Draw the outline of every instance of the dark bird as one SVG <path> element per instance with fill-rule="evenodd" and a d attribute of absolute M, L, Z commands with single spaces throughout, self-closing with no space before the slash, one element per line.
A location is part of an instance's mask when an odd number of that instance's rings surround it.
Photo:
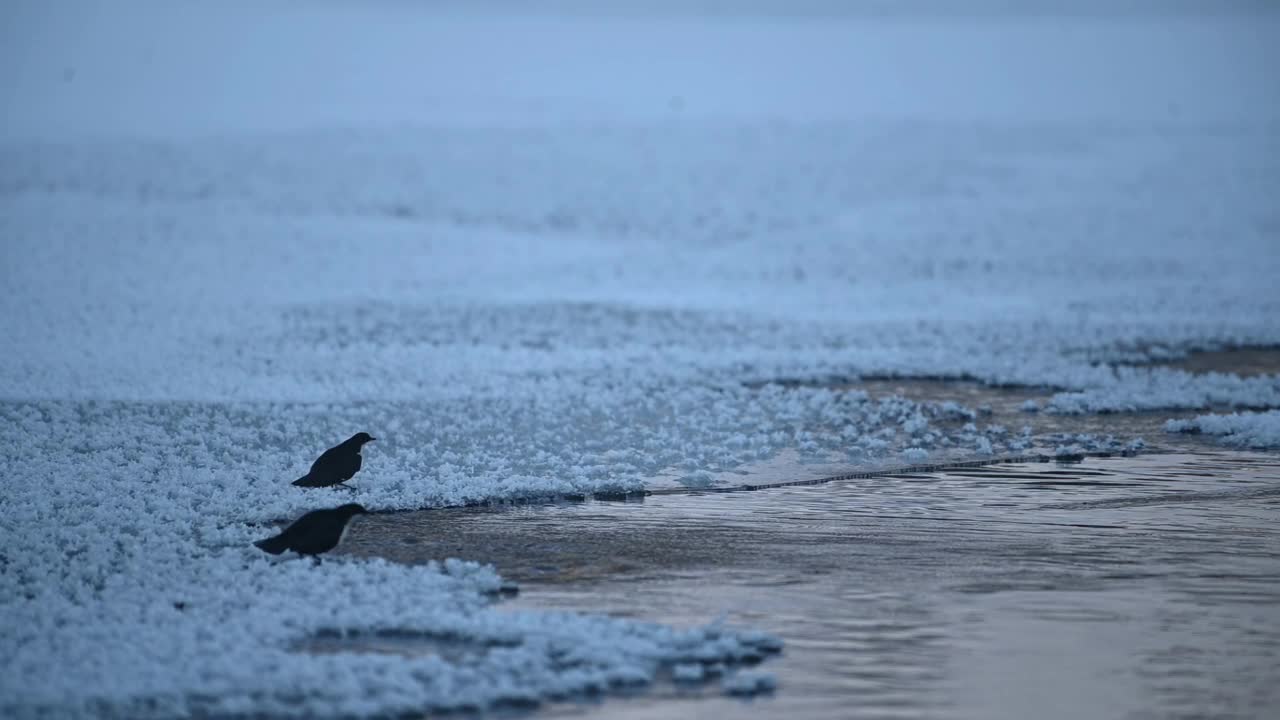
<path fill-rule="evenodd" d="M 307 513 L 294 522 L 278 535 L 254 542 L 255 546 L 271 554 L 278 555 L 287 550 L 292 550 L 302 555 L 310 555 L 318 559 L 318 555 L 329 551 L 336 547 L 342 538 L 349 521 L 354 515 L 368 513 L 361 504 L 350 503 L 335 508 L 318 510 Z"/>
<path fill-rule="evenodd" d="M 329 487 L 341 484 L 353 477 L 360 470 L 362 462 L 361 449 L 364 444 L 376 440 L 367 433 L 360 432 L 338 445 L 325 451 L 312 465 L 308 474 L 294 481 L 292 485 L 303 487 Z"/>

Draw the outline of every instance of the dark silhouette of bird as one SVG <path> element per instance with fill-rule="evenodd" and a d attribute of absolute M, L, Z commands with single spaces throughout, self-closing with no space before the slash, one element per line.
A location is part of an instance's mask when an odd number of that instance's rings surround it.
<path fill-rule="evenodd" d="M 308 474 L 294 481 L 292 485 L 303 487 L 329 487 L 341 484 L 353 477 L 360 470 L 362 463 L 361 449 L 364 444 L 376 440 L 367 433 L 360 432 L 338 445 L 325 451 L 312 465 Z"/>
<path fill-rule="evenodd" d="M 349 521 L 355 515 L 368 513 L 361 504 L 351 503 L 332 508 L 313 511 L 306 513 L 277 535 L 253 543 L 259 548 L 271 554 L 278 555 L 288 550 L 292 550 L 302 555 L 309 555 L 319 561 L 318 555 L 329 551 L 338 545 L 344 534 Z"/>

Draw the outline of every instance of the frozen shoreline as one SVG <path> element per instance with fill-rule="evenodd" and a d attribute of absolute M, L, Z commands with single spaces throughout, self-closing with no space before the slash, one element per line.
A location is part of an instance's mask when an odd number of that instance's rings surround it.
<path fill-rule="evenodd" d="M 1280 406 L 1280 376 L 1107 365 L 1167 360 L 1185 350 L 1279 345 L 1280 99 L 1270 68 L 1280 66 L 1280 17 L 1273 13 L 1076 15 L 1061 20 L 987 14 L 961 22 L 932 18 L 788 17 L 481 16 L 404 6 L 293 5 L 286 7 L 17 3 L 0 49 L 0 338 L 0 499 L 0 645 L 0 711 L 12 717 L 367 714 L 535 698 L 644 679 L 693 653 L 712 663 L 770 644 L 749 628 L 688 630 L 573 613 L 494 614 L 485 603 L 497 575 L 471 563 L 411 568 L 380 561 L 273 564 L 249 545 L 266 523 L 332 500 L 286 486 L 316 452 L 361 429 L 382 437 L 357 481 L 359 499 L 378 510 L 641 488 L 652 478 L 694 488 L 793 451 L 806 462 L 982 458 L 1028 442 L 1018 424 L 993 422 L 961 399 L 769 383 L 835 377 L 943 377 L 1058 389 L 1029 398 L 1062 446 L 1106 442 L 1097 413 L 1150 409 L 1156 436 L 1165 417 Z M 478 664 L 290 653 L 310 633 L 384 628 L 504 640 Z"/>
<path fill-rule="evenodd" d="M 261 521 L 290 516 L 344 493 L 287 488 L 294 452 L 281 443 L 316 415 L 306 412 L 287 421 L 279 414 L 223 413 L 208 406 L 65 403 L 16 406 L 0 403 L 6 429 L 0 439 L 21 463 L 6 487 L 11 506 L 4 555 L 29 561 L 20 567 L 7 560 L 4 578 L 9 617 L 22 620 L 2 628 L 18 651 L 9 657 L 8 710 L 20 718 L 40 712 L 165 716 L 193 710 L 306 715 L 334 707 L 460 707 L 520 703 L 648 682 L 658 671 L 696 656 L 712 664 L 767 653 L 776 641 L 756 633 L 711 628 L 682 631 L 574 614 L 495 617 L 485 596 L 501 586 L 491 569 L 454 561 L 444 567 L 410 568 L 376 561 L 327 563 L 316 569 L 299 561 L 270 562 L 247 543 L 270 532 Z M 434 462 L 455 452 L 422 453 L 393 436 L 371 450 L 354 498 L 376 509 L 414 508 L 461 501 L 615 489 L 612 472 L 549 481 L 509 476 L 499 467 L 438 467 Z M 391 632 L 454 636 L 487 648 L 482 665 L 451 666 L 426 657 L 407 663 L 341 653 L 299 660 L 292 648 L 311 634 Z M 882 407 L 908 411 L 891 422 L 909 424 L 919 407 L 963 411 L 962 405 L 916 404 L 899 396 Z M 78 656 L 52 684 L 45 670 L 47 659 L 68 653 Z M 559 664 L 561 649 L 573 647 L 591 654 L 582 668 Z M 176 676 L 156 663 L 177 654 L 189 670 Z M 767 481 L 768 475 L 709 477 L 710 483 Z M 347 673 L 352 682 L 336 689 L 326 680 L 334 672 Z M 800 435 L 831 443 L 816 426 Z M 580 451 L 569 435 L 563 461 Z M 129 542 L 96 543 L 88 539 L 113 535 Z M 964 423 L 938 416 L 939 430 Z M 339 416 L 326 420 L 337 424 L 364 421 Z M 800 399 L 817 391 L 782 390 Z M 54 700 L 62 696 L 80 698 L 75 705 Z M 538 679 L 526 674 L 529 667 L 542 667 Z M 202 698 L 173 694 L 180 687 Z"/>

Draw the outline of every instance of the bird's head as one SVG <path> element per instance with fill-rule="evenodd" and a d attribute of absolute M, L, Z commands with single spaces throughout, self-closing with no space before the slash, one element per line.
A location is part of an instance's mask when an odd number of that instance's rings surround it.
<path fill-rule="evenodd" d="M 343 516 L 348 518 L 360 514 L 367 514 L 368 512 L 361 504 L 355 503 L 350 503 L 339 506 L 336 510 L 340 512 Z"/>
<path fill-rule="evenodd" d="M 358 446 L 362 446 L 366 443 L 377 440 L 366 432 L 361 432 L 352 436 L 347 442 L 352 443 Z"/>

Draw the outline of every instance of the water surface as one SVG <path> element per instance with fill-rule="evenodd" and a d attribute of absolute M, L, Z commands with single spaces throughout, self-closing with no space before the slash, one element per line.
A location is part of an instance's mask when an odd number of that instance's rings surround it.
<path fill-rule="evenodd" d="M 568 608 L 677 624 L 701 624 L 718 617 L 775 633 L 786 642 L 784 653 L 761 666 L 778 677 L 778 692 L 746 702 L 721 695 L 713 687 L 680 688 L 664 683 L 637 697 L 543 708 L 542 715 L 623 718 L 741 717 L 844 718 L 1206 717 L 1261 718 L 1280 700 L 1280 458 L 1223 451 L 1087 459 L 1081 464 L 1030 463 L 867 478 L 730 493 L 673 493 L 624 502 L 577 502 L 380 515 L 361 520 L 345 551 L 417 563 L 449 555 L 490 562 L 523 590 L 507 607 Z"/>

